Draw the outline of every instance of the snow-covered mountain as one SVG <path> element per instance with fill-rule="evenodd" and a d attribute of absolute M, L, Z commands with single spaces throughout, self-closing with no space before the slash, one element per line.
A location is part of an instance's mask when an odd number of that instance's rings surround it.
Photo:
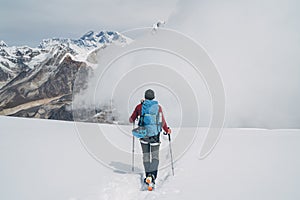
<path fill-rule="evenodd" d="M 93 69 L 94 65 L 86 60 L 89 53 L 100 48 L 104 48 L 112 43 L 118 45 L 125 45 L 132 40 L 117 32 L 109 31 L 101 31 L 97 33 L 93 31 L 89 31 L 78 39 L 58 38 L 46 39 L 42 41 L 38 47 L 32 48 L 27 46 L 15 47 L 9 47 L 4 41 L 0 41 L 0 114 L 27 117 L 49 118 L 69 120 L 72 119 L 71 113 L 67 107 L 71 104 L 72 93 L 74 81 L 78 72 L 83 73 L 85 78 Z M 85 83 L 83 80 L 82 86 L 83 88 Z"/>
<path fill-rule="evenodd" d="M 86 57 L 89 52 L 95 49 L 111 43 L 120 44 L 126 44 L 130 39 L 124 36 L 117 32 L 109 31 L 101 31 L 97 33 L 93 31 L 89 31 L 78 39 L 68 39 L 60 38 L 44 39 L 37 48 L 33 48 L 26 46 L 14 47 L 9 47 L 4 41 L 0 40 L 0 87 L 5 85 L 8 82 L 14 78 L 21 72 L 25 71 L 29 71 L 42 64 L 51 57 L 57 56 L 68 53 L 72 55 L 75 60 L 84 61 Z"/>

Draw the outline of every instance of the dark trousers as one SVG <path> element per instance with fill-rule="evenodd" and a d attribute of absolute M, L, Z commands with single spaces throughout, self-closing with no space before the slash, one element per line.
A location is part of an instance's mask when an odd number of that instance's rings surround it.
<path fill-rule="evenodd" d="M 143 153 L 143 163 L 146 175 L 147 178 L 149 175 L 150 174 L 154 175 L 155 179 L 157 176 L 157 174 L 159 162 L 159 151 L 160 143 L 146 143 L 142 141 L 141 140 L 141 145 Z"/>

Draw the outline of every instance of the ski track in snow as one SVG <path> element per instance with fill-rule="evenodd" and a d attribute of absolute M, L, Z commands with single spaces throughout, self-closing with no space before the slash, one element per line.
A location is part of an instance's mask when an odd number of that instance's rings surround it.
<path fill-rule="evenodd" d="M 154 191 L 148 191 L 143 182 L 144 176 L 143 174 L 127 173 L 129 174 L 123 173 L 125 174 L 117 173 L 115 172 L 104 177 L 105 185 L 98 185 L 93 188 L 90 192 L 80 197 L 71 197 L 67 200 L 139 200 L 143 199 L 143 200 L 166 199 L 169 193 L 178 193 L 180 192 L 177 188 L 170 184 L 173 178 L 169 169 L 165 170 L 160 171 L 160 174 L 156 181 L 156 185 Z"/>
<path fill-rule="evenodd" d="M 99 199 L 108 200 L 116 200 L 114 199 L 123 200 L 137 200 L 144 199 L 148 200 L 157 199 L 162 199 L 170 192 L 176 193 L 180 191 L 174 187 L 173 188 L 169 187 L 171 186 L 165 187 L 169 181 L 169 184 L 172 178 L 171 175 L 170 170 L 160 171 L 160 174 L 156 181 L 156 185 L 154 191 L 149 191 L 144 187 L 143 189 L 143 180 L 144 176 L 141 174 L 116 174 L 118 173 L 113 174 L 113 177 L 107 177 L 109 180 L 103 188 L 101 196 Z"/>
<path fill-rule="evenodd" d="M 133 174 L 127 173 L 119 173 L 115 172 L 110 176 L 105 177 L 105 182 L 104 186 L 101 186 L 102 190 L 95 198 L 91 196 L 79 200 L 94 200 L 98 199 L 105 200 L 138 200 L 143 199 L 148 200 L 161 199 L 165 199 L 169 193 L 176 193 L 174 194 L 181 192 L 174 185 L 170 184 L 173 178 L 171 168 L 166 168 L 168 169 L 159 170 L 154 190 L 152 191 L 148 191 L 146 186 L 143 182 L 144 178 L 144 174 L 140 173 L 141 174 L 131 173 Z M 171 159 L 170 153 L 166 154 L 164 159 L 169 160 Z M 69 200 L 75 200 L 74 198 Z"/>

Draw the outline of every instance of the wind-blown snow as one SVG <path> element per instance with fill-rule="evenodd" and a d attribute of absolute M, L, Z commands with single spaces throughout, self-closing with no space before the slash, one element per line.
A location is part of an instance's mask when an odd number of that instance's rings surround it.
<path fill-rule="evenodd" d="M 298 188 L 300 181 L 300 160 L 298 154 L 300 147 L 300 130 L 231 129 L 225 129 L 223 136 L 212 153 L 205 160 L 199 160 L 198 155 L 205 129 L 201 129 L 200 133 L 188 151 L 175 164 L 175 177 L 171 176 L 170 166 L 160 170 L 156 190 L 152 192 L 140 191 L 141 183 L 141 173 L 122 173 L 120 170 L 129 166 L 117 160 L 112 160 L 111 166 L 114 170 L 105 167 L 94 159 L 85 149 L 79 139 L 74 122 L 68 122 L 15 118 L 0 116 L 0 123 L 1 128 L 0 135 L 0 199 L 21 200 L 96 200 L 115 199 L 119 200 L 164 199 L 176 200 L 187 199 L 206 199 L 251 200 L 255 199 L 274 200 L 284 199 L 295 200 L 300 199 L 300 192 Z M 115 142 L 131 150 L 131 138 L 118 137 L 120 133 L 119 127 L 112 125 L 84 124 L 88 131 L 92 126 L 99 126 L 115 139 Z M 168 162 L 169 158 L 161 155 L 161 163 Z M 194 128 L 185 129 L 185 134 L 190 134 Z M 162 137 L 162 143 L 167 147 L 168 143 L 166 139 Z M 136 141 L 136 150 L 138 154 L 141 150 Z M 124 130 L 130 131 L 131 126 L 123 126 Z M 173 149 L 176 153 L 177 147 L 174 142 Z M 137 162 L 136 168 L 143 168 Z M 100 146 L 102 141 L 96 141 Z M 131 162 L 129 153 L 128 163 Z M 103 152 L 109 155 L 111 152 Z"/>
<path fill-rule="evenodd" d="M 221 0 L 207 1 L 192 1 L 178 0 L 177 7 L 167 21 L 167 26 L 191 36 L 204 47 L 217 66 L 223 81 L 226 92 L 227 127 L 293 128 L 299 128 L 300 114 L 300 96 L 299 89 L 300 59 L 298 55 L 300 51 L 300 19 L 298 11 L 300 7 L 299 1 L 292 0 L 282 1 L 263 0 L 243 1 L 225 1 Z"/>

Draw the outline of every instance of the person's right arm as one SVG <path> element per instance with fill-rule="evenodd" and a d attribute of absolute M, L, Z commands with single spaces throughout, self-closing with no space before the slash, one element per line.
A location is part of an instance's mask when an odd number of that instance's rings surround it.
<path fill-rule="evenodd" d="M 139 115 L 140 111 L 140 105 L 137 105 L 130 118 L 129 117 L 129 122 L 132 123 L 136 120 Z"/>

